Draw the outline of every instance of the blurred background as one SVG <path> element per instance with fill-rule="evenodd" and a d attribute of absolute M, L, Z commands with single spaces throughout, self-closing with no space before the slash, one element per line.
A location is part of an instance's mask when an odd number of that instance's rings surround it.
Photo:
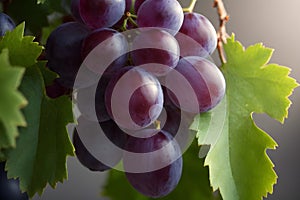
<path fill-rule="evenodd" d="M 263 0 L 241 0 L 237 1 L 233 0 L 224 0 L 225 6 L 230 16 L 230 20 L 227 25 L 227 31 L 230 35 L 233 31 L 237 39 L 246 47 L 253 44 L 261 42 L 266 46 L 275 49 L 274 54 L 270 62 L 286 66 L 292 68 L 291 76 L 300 81 L 300 26 L 298 26 L 300 2 L 299 0 Z M 277 142 L 279 146 L 276 151 L 267 151 L 275 165 L 275 169 L 279 177 L 278 182 L 275 186 L 273 194 L 268 196 L 267 200 L 295 200 L 300 199 L 300 193 L 298 190 L 300 186 L 300 136 L 299 132 L 300 124 L 300 88 L 297 88 L 291 98 L 293 103 L 289 111 L 289 117 L 283 125 L 265 115 L 255 115 L 255 120 L 258 126 L 271 135 Z M 91 172 L 80 165 L 76 158 L 68 158 L 69 180 L 62 184 L 58 184 L 57 189 L 53 190 L 49 186 L 42 197 L 34 197 L 35 200 L 71 199 L 76 200 L 88 199 L 89 200 L 103 200 L 104 198 L 99 197 L 101 187 L 108 174 L 104 173 L 100 174 Z M 218 27 L 218 17 L 215 9 L 212 8 L 213 0 L 198 0 L 195 11 L 204 15 L 212 21 L 216 28 Z M 180 1 L 183 6 L 187 6 L 190 1 Z M 218 63 L 219 59 L 215 52 L 213 56 L 214 60 Z"/>

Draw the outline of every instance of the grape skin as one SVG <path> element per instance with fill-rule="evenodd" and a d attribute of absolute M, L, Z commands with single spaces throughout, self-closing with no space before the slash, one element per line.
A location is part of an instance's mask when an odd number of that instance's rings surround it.
<path fill-rule="evenodd" d="M 48 61 L 47 66 L 53 71 L 57 73 L 60 77 L 58 81 L 63 86 L 68 88 L 72 88 L 78 71 L 80 67 L 82 62 L 81 55 L 81 50 L 83 39 L 89 34 L 90 30 L 84 25 L 77 22 L 67 22 L 69 23 L 62 24 L 51 33 L 47 41 L 45 50 L 46 52 L 46 58 Z"/>
<path fill-rule="evenodd" d="M 111 118 L 115 120 L 118 125 L 126 129 L 133 130 L 140 129 L 148 126 L 155 121 L 158 117 L 162 109 L 163 105 L 163 95 L 161 86 L 158 80 L 154 76 L 147 72 L 142 69 L 135 67 L 127 67 L 118 71 L 112 78 L 107 87 L 105 94 L 105 102 L 107 110 L 111 117 Z"/>
<path fill-rule="evenodd" d="M 169 88 L 175 88 L 176 92 L 175 91 L 173 95 L 169 93 L 171 99 L 174 104 L 183 110 L 187 112 L 193 113 L 206 112 L 213 108 L 221 101 L 224 96 L 225 92 L 225 80 L 222 73 L 215 64 L 203 58 L 194 56 L 189 57 L 185 57 L 180 60 L 176 68 L 169 73 L 166 78 L 166 83 Z M 176 72 L 182 75 L 185 81 L 187 81 L 190 85 L 191 89 L 187 89 L 187 86 L 182 82 L 183 80 Z M 192 98 L 191 99 L 192 95 L 195 95 L 196 99 Z"/>
<path fill-rule="evenodd" d="M 80 15 L 79 8 L 79 1 L 81 0 L 72 0 L 71 3 L 71 12 L 73 16 L 78 22 L 83 23 L 84 23 Z"/>
<path fill-rule="evenodd" d="M 123 149 L 125 145 L 126 139 L 126 134 L 117 126 L 113 120 L 109 120 L 98 124 L 98 122 L 93 122 L 88 120 L 82 116 L 78 120 L 78 126 L 74 129 L 73 136 L 73 142 L 75 149 L 75 153 L 78 159 L 82 165 L 86 167 L 92 171 L 105 171 L 110 169 L 117 164 L 118 164 L 122 157 L 122 153 L 116 152 L 107 148 L 102 148 L 106 151 L 102 153 L 105 154 L 105 158 L 109 157 L 110 159 L 109 166 L 103 163 L 93 156 L 88 150 L 82 142 L 80 138 L 78 133 L 77 128 L 83 132 L 87 131 L 91 131 L 96 130 L 92 127 L 100 125 L 104 133 L 109 140 L 115 145 Z M 101 144 L 103 147 L 107 144 L 103 144 Z M 96 132 L 92 134 L 97 134 Z M 85 133 L 80 133 L 83 134 Z"/>
<path fill-rule="evenodd" d="M 168 132 L 174 137 L 179 129 L 179 128 L 181 121 L 182 115 L 182 111 L 174 104 L 170 98 L 168 93 L 170 93 L 173 95 L 173 94 L 169 89 L 165 88 L 163 88 L 164 90 L 164 108 L 166 111 L 166 117 L 167 117 L 164 125 L 162 129 Z M 176 98 L 175 96 L 171 96 L 175 98 Z"/>
<path fill-rule="evenodd" d="M 112 26 L 120 20 L 124 13 L 125 9 L 125 0 L 80 0 L 79 5 L 79 9 L 81 18 L 82 18 L 86 25 L 87 25 L 93 29 L 110 27 Z"/>
<path fill-rule="evenodd" d="M 128 137 L 126 145 L 126 150 L 131 152 L 142 153 L 147 153 L 155 151 L 160 149 L 165 148 L 162 154 L 156 154 L 152 156 L 148 156 L 147 158 L 133 161 L 124 153 L 123 161 L 126 177 L 129 182 L 136 190 L 145 195 L 153 198 L 157 198 L 165 196 L 174 190 L 178 183 L 180 179 L 182 172 L 182 157 L 180 156 L 177 160 L 175 156 L 179 154 L 181 155 L 180 148 L 176 141 L 172 140 L 172 136 L 168 132 L 164 131 L 159 131 L 158 133 L 150 137 L 146 138 L 142 138 Z M 158 162 L 163 162 L 171 158 L 176 160 L 170 164 L 160 169 L 153 171 L 141 173 L 137 173 L 129 172 L 132 165 L 149 165 L 153 166 Z"/>
<path fill-rule="evenodd" d="M 85 62 L 88 68 L 95 73 L 100 74 L 100 75 L 106 71 L 106 73 L 111 72 L 111 70 L 117 70 L 125 65 L 128 59 L 127 53 L 128 49 L 128 43 L 124 35 L 120 33 L 115 30 L 108 28 L 102 29 L 97 29 L 93 31 L 84 39 L 82 48 L 81 53 L 83 59 L 86 59 Z M 105 51 L 102 50 L 105 49 Z"/>
<path fill-rule="evenodd" d="M 162 111 L 162 115 L 157 119 L 160 121 L 160 126 L 162 130 L 167 132 L 171 134 L 180 146 L 182 152 L 184 152 L 188 146 L 189 142 L 194 138 L 193 134 L 190 133 L 189 129 L 189 125 L 191 124 L 193 120 L 195 115 L 193 113 L 192 115 L 179 109 L 173 102 L 169 97 L 169 93 L 173 95 L 174 95 L 168 88 L 164 87 L 163 86 L 164 100 L 164 114 Z M 171 96 L 175 98 L 177 97 L 173 96 Z"/>
<path fill-rule="evenodd" d="M 182 25 L 184 16 L 181 5 L 179 4 L 177 0 L 146 0 L 139 8 L 137 15 L 137 23 L 140 28 L 143 27 L 158 27 L 168 29 L 171 34 L 174 35 L 177 33 Z"/>
<path fill-rule="evenodd" d="M 29 199 L 27 193 L 22 193 L 19 186 L 19 180 L 13 179 L 8 179 L 7 177 L 7 173 L 5 170 L 5 162 L 1 162 L 0 165 L 0 199 L 3 200 L 27 200 Z"/>
<path fill-rule="evenodd" d="M 100 125 L 104 133 L 110 140 L 115 145 L 122 149 L 124 149 L 127 141 L 128 135 L 121 129 L 120 128 L 114 121 L 110 119 L 111 120 L 103 121 L 105 122 L 100 122 Z"/>
<path fill-rule="evenodd" d="M 77 95 L 76 104 L 80 112 L 83 116 L 89 120 L 103 122 L 111 119 L 106 109 L 105 102 L 105 92 L 108 84 L 111 78 L 111 75 L 102 75 L 102 76 L 97 84 L 91 86 L 86 88 L 81 88 L 77 90 Z M 90 98 L 94 96 L 96 98 Z"/>
<path fill-rule="evenodd" d="M 193 13 L 184 13 L 184 20 L 178 34 L 175 36 L 178 41 L 181 51 L 181 56 L 195 56 L 206 57 L 212 53 L 216 49 L 217 43 L 217 36 L 216 31 L 210 21 L 204 16 L 198 13 L 191 12 Z M 181 35 L 181 33 L 185 35 Z"/>
<path fill-rule="evenodd" d="M 109 119 L 111 119 L 106 108 L 105 101 L 105 93 L 110 80 L 111 80 L 112 76 L 112 74 L 107 74 L 109 75 L 104 74 L 106 75 L 102 75 L 102 76 L 98 83 L 96 93 L 95 99 L 95 103 L 96 115 L 99 122 L 103 122 Z"/>
<path fill-rule="evenodd" d="M 141 32 L 134 40 L 132 46 L 133 50 L 131 53 L 131 57 L 134 64 L 141 67 L 147 71 L 152 73 L 158 76 L 166 75 L 172 68 L 175 68 L 179 60 L 180 51 L 179 46 L 176 39 L 169 33 L 161 29 L 155 28 L 147 28 L 147 30 Z M 139 66 L 143 64 L 145 66 Z"/>
<path fill-rule="evenodd" d="M 137 13 L 140 7 L 145 1 L 146 0 L 136 0 L 134 6 L 135 13 Z"/>
<path fill-rule="evenodd" d="M 7 15 L 4 13 L 0 13 L 0 37 L 6 35 L 4 34 L 8 31 L 12 31 L 15 27 L 15 24 L 13 20 Z"/>
<path fill-rule="evenodd" d="M 112 168 L 107 166 L 99 161 L 92 155 L 91 155 L 82 142 L 80 138 L 76 129 L 75 129 L 73 133 L 73 142 L 75 150 L 75 153 L 78 159 L 82 165 L 86 167 L 92 171 L 105 171 Z"/>

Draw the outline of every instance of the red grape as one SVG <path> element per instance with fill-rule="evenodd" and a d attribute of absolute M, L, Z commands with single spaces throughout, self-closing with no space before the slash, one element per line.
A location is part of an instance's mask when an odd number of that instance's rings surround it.
<path fill-rule="evenodd" d="M 137 15 L 137 23 L 139 27 L 157 27 L 161 28 L 168 29 L 171 34 L 174 35 L 177 33 L 182 25 L 184 16 L 183 11 L 181 6 L 178 2 L 177 0 L 146 0 L 139 8 Z"/>
<path fill-rule="evenodd" d="M 111 27 L 112 26 L 120 20 L 124 13 L 125 9 L 125 0 L 80 0 L 79 7 L 80 15 L 84 22 L 86 24 L 90 27 L 94 29 Z"/>
<path fill-rule="evenodd" d="M 180 51 L 178 44 L 176 40 L 172 35 L 165 31 L 161 29 L 155 28 L 149 28 L 149 30 L 142 31 L 134 40 L 132 45 L 133 51 L 131 52 L 131 56 L 133 63 L 137 66 L 141 67 L 147 71 L 152 73 L 158 76 L 165 75 L 173 68 L 175 68 L 179 60 Z"/>
<path fill-rule="evenodd" d="M 163 95 L 161 86 L 158 80 L 154 76 L 147 72 L 142 69 L 134 67 L 127 67 L 120 70 L 112 79 L 109 83 L 106 90 L 105 97 L 105 102 L 107 110 L 110 115 L 116 122 L 120 126 L 126 129 L 133 130 L 140 129 L 148 126 L 156 120 L 160 113 L 162 109 L 163 105 Z"/>
<path fill-rule="evenodd" d="M 134 9 L 135 13 L 137 13 L 140 7 L 146 0 L 136 0 L 134 5 Z"/>
<path fill-rule="evenodd" d="M 214 107 L 220 102 L 223 97 L 225 93 L 225 80 L 221 72 L 215 64 L 201 57 L 192 56 L 180 59 L 180 60 L 176 68 L 169 73 L 166 78 L 167 87 L 172 89 L 173 94 L 170 94 L 170 97 L 174 104 L 178 106 L 182 110 L 192 113 L 206 112 Z M 174 94 L 176 97 L 175 99 Z"/>
<path fill-rule="evenodd" d="M 139 153 L 139 156 L 130 156 L 131 154 L 126 152 L 124 153 L 123 162 L 127 179 L 134 188 L 141 193 L 152 198 L 156 198 L 165 196 L 175 189 L 180 179 L 182 171 L 182 160 L 180 148 L 176 141 L 177 140 L 172 140 L 172 136 L 168 132 L 153 130 L 157 134 L 153 135 L 150 130 L 144 130 L 153 136 L 146 138 L 140 138 L 130 137 L 127 139 L 126 148 L 129 152 Z"/>
<path fill-rule="evenodd" d="M 73 88 L 73 85 L 77 74 L 82 62 L 81 55 L 81 49 L 84 38 L 88 35 L 90 31 L 87 27 L 80 23 L 76 22 L 70 22 L 61 25 L 52 32 L 48 38 L 45 51 L 46 51 L 46 58 L 48 61 L 47 65 L 51 70 L 55 72 L 60 76 L 59 83 L 65 87 L 69 88 Z"/>
<path fill-rule="evenodd" d="M 212 53 L 216 49 L 217 43 L 217 36 L 216 31 L 211 23 L 207 18 L 200 14 L 196 13 L 184 13 L 184 20 L 178 34 L 175 36 L 178 41 L 180 48 L 181 52 L 181 56 L 195 56 L 206 57 Z"/>
<path fill-rule="evenodd" d="M 79 1 L 81 0 L 72 0 L 71 3 L 71 12 L 74 18 L 79 22 L 84 23 L 80 15 L 79 8 Z"/>
<path fill-rule="evenodd" d="M 107 28 L 102 29 L 97 29 L 93 31 L 87 36 L 83 42 L 82 52 L 81 53 L 84 60 L 84 64 L 92 71 L 101 75 L 105 70 L 110 69 L 115 70 L 124 66 L 127 61 L 127 57 L 128 45 L 127 41 L 124 35 L 120 33 L 115 30 Z"/>
<path fill-rule="evenodd" d="M 86 167 L 93 171 L 104 171 L 110 169 L 119 163 L 123 155 L 123 151 L 121 150 L 124 148 L 126 140 L 126 134 L 111 120 L 102 123 L 94 122 L 90 121 L 85 118 L 81 116 L 78 120 L 78 124 L 74 130 L 73 141 L 76 155 L 80 162 Z M 87 147 L 93 146 L 93 144 L 95 148 L 95 152 L 91 152 Z M 89 142 L 89 146 L 88 146 L 82 141 L 86 141 L 86 138 Z M 100 154 L 97 159 L 94 155 L 97 154 L 95 153 Z M 116 146 L 122 149 L 118 150 L 118 148 L 113 148 Z"/>

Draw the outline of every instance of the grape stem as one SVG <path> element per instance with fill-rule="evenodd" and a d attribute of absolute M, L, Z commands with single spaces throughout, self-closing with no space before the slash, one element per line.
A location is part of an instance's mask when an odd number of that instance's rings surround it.
<path fill-rule="evenodd" d="M 138 26 L 135 20 L 133 20 L 137 18 L 137 16 L 130 13 L 131 12 L 126 12 L 126 17 L 127 17 L 123 22 L 122 30 L 125 31 L 127 30 L 127 26 L 128 22 L 135 26 L 135 27 L 139 27 Z"/>
<path fill-rule="evenodd" d="M 126 12 L 127 17 L 131 24 L 132 23 L 135 27 L 139 27 L 138 26 L 134 19 L 138 18 L 137 17 L 137 16 L 130 13 L 131 12 Z"/>
<path fill-rule="evenodd" d="M 229 19 L 229 15 L 228 15 L 223 2 L 222 0 L 214 0 L 214 2 L 213 7 L 216 8 L 219 16 L 219 28 L 217 32 L 218 40 L 217 47 L 220 59 L 223 64 L 226 63 L 225 53 L 224 52 L 223 43 L 226 43 L 226 41 L 229 36 L 227 32 L 226 31 L 226 23 L 227 23 Z"/>
<path fill-rule="evenodd" d="M 154 123 L 155 126 L 157 130 L 160 130 L 161 128 L 161 122 L 159 120 L 155 120 Z"/>
<path fill-rule="evenodd" d="M 188 12 L 189 13 L 193 12 L 195 5 L 197 1 L 198 0 L 192 0 L 189 6 L 190 7 L 184 8 L 183 7 L 183 12 Z"/>

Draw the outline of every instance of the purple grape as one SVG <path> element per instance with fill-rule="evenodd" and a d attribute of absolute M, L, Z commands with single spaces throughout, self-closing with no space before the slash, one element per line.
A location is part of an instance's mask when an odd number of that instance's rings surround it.
<path fill-rule="evenodd" d="M 179 33 L 175 36 L 178 41 L 181 51 L 181 56 L 185 57 L 188 56 L 195 56 L 206 57 L 212 53 L 216 49 L 217 43 L 217 37 L 216 30 L 208 19 L 204 16 L 200 14 L 196 13 L 184 13 L 184 20 L 182 26 L 179 31 Z"/>
<path fill-rule="evenodd" d="M 99 122 L 103 122 L 107 120 L 107 119 L 111 119 L 109 114 L 108 113 L 105 103 L 105 93 L 110 80 L 111 80 L 112 76 L 112 74 L 103 74 L 97 85 L 95 99 L 95 105 L 96 115 Z"/>
<path fill-rule="evenodd" d="M 92 171 L 105 171 L 109 169 L 118 164 L 122 157 L 122 151 L 116 151 L 110 147 L 109 141 L 114 145 L 118 146 L 118 147 L 123 149 L 125 145 L 126 139 L 126 134 L 111 120 L 99 124 L 95 122 L 88 121 L 88 120 L 81 116 L 78 120 L 78 126 L 74 129 L 73 140 L 76 155 L 81 164 L 88 168 Z M 103 155 L 101 156 L 105 162 L 100 161 L 92 155 L 82 142 L 81 137 L 95 137 L 98 133 L 102 138 L 107 137 L 109 140 L 105 143 L 104 139 L 95 145 L 101 145 Z M 101 127 L 105 135 L 102 135 L 96 131 L 97 126 Z M 81 131 L 79 136 L 78 130 Z"/>
<path fill-rule="evenodd" d="M 46 93 L 48 97 L 53 98 L 57 98 L 64 95 L 68 94 L 70 91 L 69 89 L 62 86 L 58 81 L 58 79 L 55 79 L 51 85 L 46 86 Z"/>
<path fill-rule="evenodd" d="M 13 20 L 7 15 L 4 13 L 0 13 L 0 37 L 6 35 L 4 34 L 8 31 L 12 31 L 15 27 L 15 24 Z"/>
<path fill-rule="evenodd" d="M 119 126 L 112 120 L 107 120 L 109 121 L 101 122 L 100 125 L 104 133 L 109 139 L 112 143 L 122 149 L 124 149 L 126 144 L 127 140 L 128 137 L 126 133 L 121 130 Z"/>
<path fill-rule="evenodd" d="M 22 193 L 19 186 L 19 180 L 17 179 L 8 179 L 7 177 L 7 173 L 5 170 L 5 162 L 1 162 L 0 165 L 0 199 L 3 200 L 27 200 L 29 199 L 27 193 Z"/>
<path fill-rule="evenodd" d="M 180 148 L 176 141 L 171 139 L 173 138 L 168 132 L 153 130 L 158 133 L 147 138 L 140 138 L 130 137 L 127 139 L 126 148 L 129 152 L 139 153 L 140 157 L 132 156 L 126 152 L 124 153 L 123 162 L 126 176 L 131 185 L 139 192 L 145 195 L 153 198 L 157 198 L 165 196 L 174 190 L 180 180 L 182 172 L 182 160 Z M 164 163 L 165 167 L 159 167 Z M 154 152 L 160 150 L 162 152 Z M 139 167 L 143 172 L 141 173 Z M 144 130 L 148 132 L 150 130 Z M 151 153 L 149 154 L 143 154 L 145 153 Z"/>
<path fill-rule="evenodd" d="M 82 88 L 78 89 L 77 94 L 76 104 L 80 112 L 83 116 L 89 120 L 103 122 L 111 119 L 106 109 L 105 104 L 105 92 L 108 84 L 111 78 L 111 76 L 107 75 L 103 75 L 97 84 L 91 86 L 86 88 Z M 96 98 L 91 98 L 94 96 Z"/>
<path fill-rule="evenodd" d="M 166 75 L 172 68 L 175 68 L 179 60 L 180 51 L 178 44 L 176 40 L 172 35 L 165 31 L 160 29 L 154 28 L 150 28 L 146 31 L 143 31 L 134 39 L 133 44 L 133 50 L 131 53 L 131 57 L 134 64 L 141 67 L 147 71 L 152 73 L 158 76 Z"/>
<path fill-rule="evenodd" d="M 140 7 L 146 0 L 136 0 L 134 6 L 135 13 L 137 13 Z"/>
<path fill-rule="evenodd" d="M 163 105 L 163 95 L 161 86 L 158 80 L 154 76 L 147 72 L 142 69 L 134 67 L 127 67 L 122 69 L 116 74 L 112 78 L 107 87 L 105 95 L 105 103 L 107 110 L 110 115 L 116 122 L 120 126 L 126 129 L 135 130 L 143 128 L 148 126 L 155 121 L 158 117 L 162 109 Z"/>
<path fill-rule="evenodd" d="M 128 49 L 128 44 L 126 39 L 124 35 L 120 33 L 115 30 L 107 28 L 102 29 L 98 29 L 91 32 L 84 40 L 81 54 L 87 67 L 92 71 L 98 74 L 102 74 L 106 70 L 108 73 L 107 69 L 116 70 L 124 66 L 128 59 L 127 55 Z"/>
<path fill-rule="evenodd" d="M 171 92 L 169 91 L 165 92 L 167 93 L 164 92 L 164 98 L 166 103 L 166 101 L 170 102 L 168 104 L 164 103 L 164 108 L 166 112 L 165 121 L 165 122 L 161 128 L 162 130 L 166 131 L 172 135 L 174 138 L 179 130 L 180 125 L 182 116 L 181 110 L 170 101 L 172 100 L 166 100 L 169 99 L 167 92 Z"/>
<path fill-rule="evenodd" d="M 164 108 L 161 114 L 157 120 L 160 122 L 160 126 L 161 130 L 165 131 L 171 134 L 177 142 L 181 148 L 182 152 L 184 152 L 188 146 L 189 142 L 195 137 L 191 134 L 190 135 L 189 127 L 194 118 L 194 115 L 191 115 L 181 110 L 174 104 L 170 98 L 168 93 L 172 93 L 170 90 L 163 86 L 164 102 Z M 154 129 L 157 128 L 155 124 L 150 127 Z"/>
<path fill-rule="evenodd" d="M 168 29 L 171 34 L 174 35 L 177 33 L 182 25 L 184 16 L 183 11 L 181 6 L 178 2 L 177 0 L 146 0 L 140 7 L 137 14 L 137 23 L 139 27 L 158 27 Z"/>
<path fill-rule="evenodd" d="M 167 75 L 166 80 L 167 87 L 171 89 L 174 94 L 169 93 L 170 97 L 174 104 L 183 110 L 187 112 L 194 113 L 205 112 L 211 109 L 217 105 L 222 99 L 225 93 L 225 80 L 221 72 L 216 65 L 209 61 L 201 57 L 192 56 L 190 57 L 181 58 L 176 68 Z"/>
<path fill-rule="evenodd" d="M 77 74 L 82 62 L 81 55 L 81 49 L 83 40 L 90 32 L 88 28 L 82 24 L 75 22 L 70 22 L 61 25 L 52 32 L 49 37 L 47 41 L 46 48 L 46 58 L 48 61 L 47 66 L 53 71 L 57 73 L 60 77 L 58 81 L 63 86 L 68 88 L 72 88 Z"/>
<path fill-rule="evenodd" d="M 80 15 L 79 8 L 79 1 L 81 0 L 72 0 L 71 3 L 71 12 L 74 18 L 79 22 L 84 23 Z"/>
<path fill-rule="evenodd" d="M 104 28 L 111 27 L 112 26 L 120 20 L 124 13 L 125 9 L 125 0 L 80 0 L 79 7 L 80 15 L 83 20 L 85 23 L 87 25 L 93 29 Z"/>
<path fill-rule="evenodd" d="M 111 169 L 111 168 L 107 166 L 94 157 L 86 148 L 82 142 L 80 138 L 76 129 L 74 129 L 73 136 L 73 142 L 75 150 L 75 153 L 78 159 L 82 165 L 86 167 L 92 171 L 105 171 Z"/>

